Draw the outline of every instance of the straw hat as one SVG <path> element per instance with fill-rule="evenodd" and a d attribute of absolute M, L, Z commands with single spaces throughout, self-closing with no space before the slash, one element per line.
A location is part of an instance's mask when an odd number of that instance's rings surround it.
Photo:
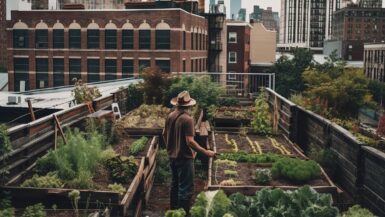
<path fill-rule="evenodd" d="M 188 91 L 181 91 L 183 92 L 179 93 L 177 97 L 175 97 L 171 100 L 171 104 L 175 106 L 180 106 L 185 107 L 192 106 L 196 104 L 196 100 L 190 97 L 190 95 Z"/>

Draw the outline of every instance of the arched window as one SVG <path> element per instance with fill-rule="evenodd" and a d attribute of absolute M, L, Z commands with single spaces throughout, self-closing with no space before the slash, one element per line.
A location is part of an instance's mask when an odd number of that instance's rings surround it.
<path fill-rule="evenodd" d="M 171 33 L 170 26 L 166 23 L 163 22 L 163 19 L 162 22 L 157 25 L 156 28 L 156 49 L 170 49 L 170 39 Z"/>
<path fill-rule="evenodd" d="M 133 49 L 134 47 L 134 28 L 132 24 L 127 21 L 122 27 L 122 49 Z"/>
<path fill-rule="evenodd" d="M 53 48 L 63 49 L 64 47 L 64 25 L 58 22 L 54 24 L 53 29 Z"/>
<path fill-rule="evenodd" d="M 100 36 L 99 25 L 93 22 L 89 24 L 87 28 L 87 48 L 90 49 L 98 49 L 100 48 L 100 44 L 99 42 Z"/>
<path fill-rule="evenodd" d="M 36 25 L 35 32 L 35 47 L 38 49 L 47 49 L 48 47 L 48 28 L 47 24 L 41 21 L 41 22 Z"/>
<path fill-rule="evenodd" d="M 15 23 L 13 27 L 13 47 L 16 48 L 28 48 L 29 46 L 29 42 L 28 27 L 26 24 L 20 21 L 16 23 Z"/>
<path fill-rule="evenodd" d="M 74 22 L 70 24 L 69 29 L 69 39 L 68 37 L 69 43 L 69 48 L 74 49 L 80 49 L 81 47 L 81 27 L 78 23 Z"/>
<path fill-rule="evenodd" d="M 139 27 L 139 49 L 151 49 L 151 28 L 149 24 L 144 21 Z"/>
<path fill-rule="evenodd" d="M 110 21 L 105 27 L 105 49 L 116 49 L 117 47 L 117 28 L 115 24 Z"/>

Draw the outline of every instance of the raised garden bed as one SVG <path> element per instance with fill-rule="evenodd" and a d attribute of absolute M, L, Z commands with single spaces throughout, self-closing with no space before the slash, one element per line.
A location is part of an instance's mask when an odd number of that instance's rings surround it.
<path fill-rule="evenodd" d="M 234 127 L 249 126 L 252 118 L 252 113 L 255 109 L 252 107 L 221 107 L 216 109 L 213 115 L 213 120 L 215 128 L 216 127 Z"/>
<path fill-rule="evenodd" d="M 337 199 L 337 188 L 333 183 L 325 172 L 320 168 L 321 172 L 320 176 L 305 183 L 296 183 L 280 178 L 276 178 L 268 181 L 264 184 L 257 184 L 255 178 L 255 171 L 258 169 L 267 169 L 271 170 L 273 160 L 261 160 L 261 163 L 241 162 L 231 161 L 226 164 L 219 164 L 217 160 L 210 158 L 209 163 L 208 186 L 208 190 L 212 190 L 223 189 L 228 194 L 239 192 L 248 195 L 254 195 L 256 191 L 258 191 L 264 188 L 280 188 L 286 190 L 293 190 L 305 185 L 311 185 L 317 192 L 324 193 L 330 193 Z M 213 133 L 212 138 L 212 142 L 213 148 L 218 154 L 230 152 L 235 152 L 235 146 L 226 144 L 225 134 L 217 134 Z M 292 146 L 290 148 L 290 143 L 284 142 L 283 138 L 277 137 L 279 138 L 272 138 L 284 144 L 285 149 L 291 153 L 286 155 L 278 154 L 267 154 L 268 158 L 274 159 L 283 157 L 290 158 L 299 158 L 304 159 L 306 158 L 296 147 Z M 238 146 L 238 152 L 246 152 L 245 155 L 251 153 L 257 157 L 266 155 L 253 152 L 246 139 L 242 142 L 235 140 L 237 136 L 231 135 L 228 139 L 230 142 L 235 141 Z M 253 135 L 252 138 L 260 144 L 265 144 L 260 148 L 267 147 L 265 150 L 273 150 L 264 139 L 263 137 Z M 227 182 L 233 178 L 233 182 Z M 262 140 L 257 140 L 262 138 Z"/>
<path fill-rule="evenodd" d="M 159 146 L 158 141 L 158 137 L 153 137 L 149 138 L 144 138 L 144 148 L 135 154 L 135 161 L 138 167 L 135 176 L 123 186 L 127 191 L 119 193 L 109 189 L 108 185 L 114 183 L 109 177 L 110 172 L 105 169 L 98 169 L 94 176 L 93 180 L 95 189 L 79 189 L 80 197 L 78 204 L 80 209 L 98 209 L 102 206 L 111 208 L 114 216 L 141 216 L 142 205 L 147 201 L 153 184 L 155 167 L 156 167 L 155 159 Z M 9 191 L 15 208 L 22 208 L 35 203 L 43 203 L 48 208 L 56 205 L 58 209 L 72 209 L 71 201 L 68 194 L 75 189 L 63 187 L 61 188 L 48 188 L 20 187 L 20 184 L 32 177 L 34 167 L 30 167 L 16 179 L 0 190 Z M 132 136 L 133 137 L 122 138 L 113 148 L 118 155 L 125 156 L 129 156 L 129 148 L 133 143 L 142 139 L 142 137 Z"/>

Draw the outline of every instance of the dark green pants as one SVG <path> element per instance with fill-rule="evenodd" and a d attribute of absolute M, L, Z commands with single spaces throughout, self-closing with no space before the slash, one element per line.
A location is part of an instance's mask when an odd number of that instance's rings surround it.
<path fill-rule="evenodd" d="M 172 180 L 170 194 L 170 208 L 173 209 L 180 208 L 184 208 L 183 205 L 191 201 L 193 195 L 194 189 L 194 159 L 170 159 L 170 166 L 172 174 Z"/>

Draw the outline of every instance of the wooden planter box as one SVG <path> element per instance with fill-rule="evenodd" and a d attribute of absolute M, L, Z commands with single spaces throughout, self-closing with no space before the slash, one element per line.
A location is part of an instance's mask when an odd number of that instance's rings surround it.
<path fill-rule="evenodd" d="M 213 118 L 214 126 L 217 127 L 236 127 L 249 126 L 251 122 L 251 119 L 245 118 L 236 118 L 231 116 L 227 116 L 222 114 L 223 112 L 228 111 L 233 113 L 238 112 L 250 112 L 248 109 L 244 108 L 236 108 L 230 107 L 232 108 L 219 108 L 218 107 L 217 112 L 222 112 L 215 116 Z"/>
<path fill-rule="evenodd" d="M 101 205 L 112 207 L 112 213 L 116 216 L 141 216 L 141 208 L 140 204 L 144 183 L 145 157 L 141 158 L 137 173 L 128 188 L 126 193 L 123 195 L 111 191 L 91 190 L 79 190 L 80 194 L 79 209 L 95 209 L 100 208 Z M 9 192 L 11 197 L 12 203 L 15 208 L 21 208 L 38 203 L 43 203 L 48 208 L 57 205 L 59 209 L 71 209 L 72 207 L 68 194 L 70 192 L 75 189 L 55 188 L 35 188 L 23 187 L 5 186 L 0 188 L 3 191 Z"/>
<path fill-rule="evenodd" d="M 255 192 L 260 190 L 264 188 L 279 188 L 285 190 L 294 190 L 299 188 L 299 186 L 269 186 L 249 185 L 245 185 L 241 184 L 236 186 L 224 186 L 214 183 L 213 179 L 215 171 L 214 166 L 214 159 L 210 157 L 209 161 L 208 178 L 208 190 L 216 190 L 221 189 L 225 191 L 225 193 L 230 194 L 234 193 L 239 192 L 245 195 L 255 195 Z M 323 186 L 310 186 L 320 193 L 331 193 L 333 197 L 336 201 L 338 197 L 338 189 L 321 167 L 322 174 L 322 178 L 327 181 L 327 185 Z M 212 141 L 214 151 L 217 152 L 217 147 L 214 134 L 213 132 L 212 137 L 213 143 Z M 255 164 L 256 166 L 265 167 L 270 167 L 272 164 Z M 243 171 L 238 171 L 241 172 Z"/>

